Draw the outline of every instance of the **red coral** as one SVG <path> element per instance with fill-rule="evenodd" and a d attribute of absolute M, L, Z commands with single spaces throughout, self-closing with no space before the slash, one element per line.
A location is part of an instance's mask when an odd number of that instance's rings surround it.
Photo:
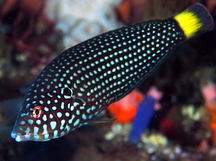
<path fill-rule="evenodd" d="M 137 111 L 137 107 L 139 103 L 140 103 L 143 98 L 143 94 L 142 94 L 136 90 L 135 90 L 120 100 L 109 105 L 107 109 L 111 113 L 113 118 L 119 118 L 114 122 L 123 123 L 121 124 L 128 123 L 132 122 L 135 116 Z"/>

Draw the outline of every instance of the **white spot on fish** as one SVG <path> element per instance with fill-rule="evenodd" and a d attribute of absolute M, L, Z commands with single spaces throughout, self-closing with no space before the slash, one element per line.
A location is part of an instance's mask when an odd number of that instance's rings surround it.
<path fill-rule="evenodd" d="M 34 135 L 37 135 L 39 130 L 39 128 L 38 127 L 34 127 Z"/>
<path fill-rule="evenodd" d="M 68 122 L 70 125 L 75 117 L 75 115 L 72 115 L 72 117 Z"/>
<path fill-rule="evenodd" d="M 44 107 L 45 112 L 46 111 L 49 111 L 49 108 L 48 107 Z"/>
<path fill-rule="evenodd" d="M 58 136 L 58 130 L 54 130 L 53 135 L 54 138 L 57 138 Z"/>
<path fill-rule="evenodd" d="M 28 123 L 31 125 L 32 125 L 34 121 L 32 119 L 28 119 Z"/>
<path fill-rule="evenodd" d="M 43 133 L 41 134 L 47 134 L 48 133 L 47 128 L 47 124 L 44 124 L 43 127 Z"/>
<path fill-rule="evenodd" d="M 49 114 L 49 118 L 52 119 L 53 118 L 53 114 Z"/>
<path fill-rule="evenodd" d="M 66 117 L 69 117 L 70 115 L 69 111 L 68 113 L 67 111 L 65 114 Z"/>
<path fill-rule="evenodd" d="M 61 102 L 61 109 L 64 109 L 65 105 L 64 106 L 64 102 Z"/>
<path fill-rule="evenodd" d="M 52 130 L 54 130 L 56 127 L 57 123 L 55 121 L 51 121 L 50 124 Z"/>
<path fill-rule="evenodd" d="M 62 113 L 61 112 L 57 112 L 57 117 L 60 118 L 62 117 Z"/>
<path fill-rule="evenodd" d="M 41 120 L 36 120 L 36 124 L 40 125 L 41 124 Z"/>
<path fill-rule="evenodd" d="M 73 125 L 76 126 L 80 123 L 80 119 L 77 119 Z"/>
<path fill-rule="evenodd" d="M 49 134 L 45 134 L 44 136 L 44 140 L 49 140 Z"/>
<path fill-rule="evenodd" d="M 45 115 L 43 115 L 43 119 L 42 117 L 43 121 L 47 121 L 47 116 Z"/>
<path fill-rule="evenodd" d="M 54 106 L 53 105 L 52 110 L 56 110 L 57 108 L 58 107 Z"/>
<path fill-rule="evenodd" d="M 63 130 L 64 128 L 65 122 L 67 122 L 63 119 L 62 121 L 61 119 L 61 124 L 60 129 Z"/>

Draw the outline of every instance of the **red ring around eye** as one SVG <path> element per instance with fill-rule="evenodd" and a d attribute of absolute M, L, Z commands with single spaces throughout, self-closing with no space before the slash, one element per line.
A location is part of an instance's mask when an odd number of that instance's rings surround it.
<path fill-rule="evenodd" d="M 35 118 L 37 118 L 41 117 L 42 113 L 42 107 L 39 106 L 35 106 L 33 109 L 32 116 Z"/>

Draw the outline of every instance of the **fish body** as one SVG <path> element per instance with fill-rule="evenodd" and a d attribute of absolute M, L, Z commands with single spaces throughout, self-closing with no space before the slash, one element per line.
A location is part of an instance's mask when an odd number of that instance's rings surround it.
<path fill-rule="evenodd" d="M 200 4 L 195 4 L 179 14 L 171 18 L 164 20 L 155 20 L 136 24 L 120 28 L 100 35 L 90 39 L 66 50 L 45 67 L 32 84 L 27 93 L 23 102 L 22 107 L 17 119 L 11 135 L 17 142 L 30 140 L 37 141 L 45 141 L 63 136 L 73 130 L 87 123 L 110 104 L 122 98 L 133 90 L 151 74 L 175 48 L 175 47 L 189 38 L 205 32 L 210 31 L 213 27 L 213 22 L 211 17 L 205 8 Z M 186 18 L 187 22 L 184 22 Z"/>

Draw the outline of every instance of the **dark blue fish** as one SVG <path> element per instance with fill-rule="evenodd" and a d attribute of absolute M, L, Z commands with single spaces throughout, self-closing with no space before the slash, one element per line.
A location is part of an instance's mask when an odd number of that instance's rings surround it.
<path fill-rule="evenodd" d="M 164 20 L 157 20 L 140 23 L 120 28 L 97 36 L 66 50 L 45 67 L 30 87 L 26 95 L 16 122 L 11 135 L 17 142 L 30 140 L 37 141 L 44 141 L 63 136 L 73 130 L 89 122 L 110 104 L 122 98 L 136 88 L 147 76 L 151 74 L 176 47 L 178 45 L 191 37 L 210 31 L 213 27 L 213 23 L 212 18 L 204 6 L 200 4 L 195 4 L 179 14 L 171 18 Z"/>

